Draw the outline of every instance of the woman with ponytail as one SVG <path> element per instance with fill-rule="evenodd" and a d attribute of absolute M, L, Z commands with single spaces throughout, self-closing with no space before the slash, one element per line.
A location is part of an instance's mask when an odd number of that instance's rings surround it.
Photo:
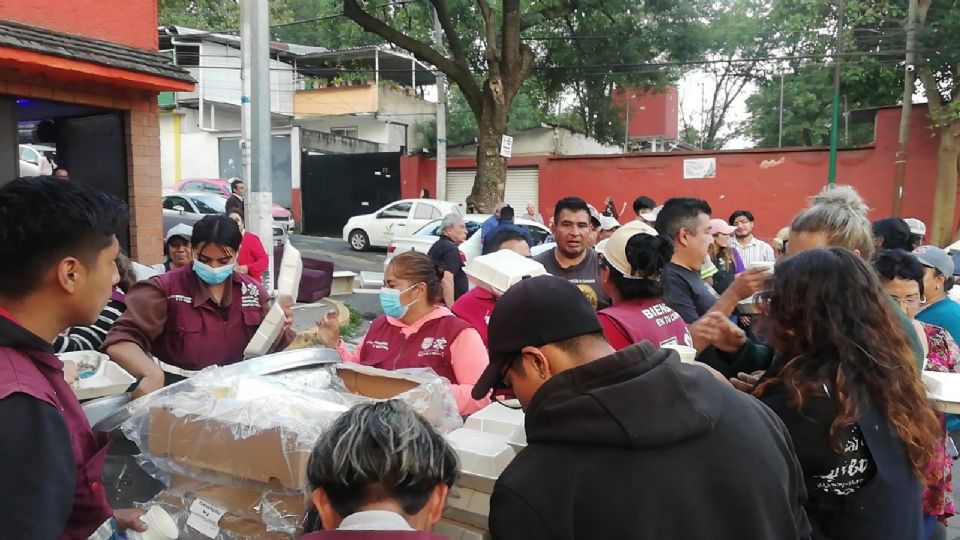
<path fill-rule="evenodd" d="M 789 431 L 803 471 L 808 498 L 804 506 L 816 539 L 873 540 L 920 540 L 923 536 L 921 491 L 929 461 L 943 441 L 943 431 L 921 385 L 909 342 L 894 313 L 895 307 L 880 287 L 877 275 L 861 257 L 846 248 L 812 248 L 780 261 L 760 297 L 760 305 L 771 326 L 771 342 L 779 358 L 753 393 L 781 418 Z M 872 243 L 862 242 L 867 251 Z"/>
<path fill-rule="evenodd" d="M 600 282 L 604 292 L 611 298 L 613 305 L 598 312 L 605 338 L 617 351 L 646 339 L 655 345 L 676 344 L 693 346 L 692 339 L 685 323 L 679 315 L 664 303 L 662 298 L 661 273 L 674 254 L 671 240 L 659 234 L 651 227 L 639 221 L 632 221 L 619 229 L 608 239 L 598 244 L 600 271 Z"/>
<path fill-rule="evenodd" d="M 339 318 L 336 310 L 329 311 L 317 324 L 321 341 L 330 348 L 337 348 L 345 360 L 388 370 L 407 368 L 430 368 L 450 382 L 461 415 L 468 415 L 489 404 L 489 398 L 474 400 L 470 395 L 474 385 L 488 363 L 487 351 L 477 331 L 443 305 L 442 281 L 444 272 L 426 253 L 408 252 L 396 256 L 385 269 L 384 286 L 380 293 L 380 303 L 384 314 L 376 318 L 354 352 L 349 351 L 340 338 Z"/>

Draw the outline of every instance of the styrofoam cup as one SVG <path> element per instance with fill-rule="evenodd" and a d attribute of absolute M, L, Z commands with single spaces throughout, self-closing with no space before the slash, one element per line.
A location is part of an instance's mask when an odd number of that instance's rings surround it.
<path fill-rule="evenodd" d="M 167 512 L 158 506 L 152 506 L 140 519 L 147 525 L 148 529 L 144 532 L 128 531 L 126 536 L 131 540 L 175 540 L 179 538 L 179 533 L 176 523 Z"/>
<path fill-rule="evenodd" d="M 751 269 L 760 269 L 772 272 L 774 268 L 775 264 L 774 262 L 760 261 L 752 262 L 747 266 Z"/>
<path fill-rule="evenodd" d="M 697 355 L 697 351 L 695 348 L 683 345 L 675 344 L 665 344 L 661 347 L 667 349 L 672 349 L 678 352 L 681 362 L 691 362 L 695 361 Z"/>

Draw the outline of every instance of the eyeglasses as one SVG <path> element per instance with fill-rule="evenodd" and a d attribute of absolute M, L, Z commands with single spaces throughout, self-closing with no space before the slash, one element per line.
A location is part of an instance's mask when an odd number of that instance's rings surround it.
<path fill-rule="evenodd" d="M 902 307 L 909 308 L 917 308 L 921 306 L 926 300 L 922 297 L 917 296 L 903 297 L 892 296 L 890 297 Z"/>
<path fill-rule="evenodd" d="M 513 394 L 511 386 L 506 381 L 506 374 L 516 360 L 505 362 L 500 372 L 498 382 L 492 389 L 491 400 L 510 409 L 517 410 L 523 408 L 515 397 L 505 397 L 505 393 Z M 522 358 L 522 354 L 518 353 L 516 358 Z"/>

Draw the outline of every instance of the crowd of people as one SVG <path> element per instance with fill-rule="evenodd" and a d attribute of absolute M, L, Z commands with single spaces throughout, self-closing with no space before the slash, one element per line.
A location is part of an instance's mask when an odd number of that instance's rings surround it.
<path fill-rule="evenodd" d="M 459 214 L 442 217 L 440 238 L 427 253 L 400 253 L 386 266 L 378 316 L 355 348 L 340 339 L 340 321 L 333 311 L 316 322 L 319 340 L 349 361 L 384 369 L 429 368 L 446 379 L 462 416 L 511 397 L 524 409 L 527 444 L 496 482 L 490 505 L 489 528 L 493 539 L 582 538 L 854 539 L 924 540 L 941 537 L 954 508 L 951 466 L 957 454 L 950 435 L 960 421 L 936 411 L 921 382 L 921 371 L 960 372 L 960 307 L 949 295 L 957 268 L 951 253 L 925 243 L 923 222 L 890 217 L 870 223 L 865 203 L 851 186 L 836 186 L 819 193 L 770 244 L 754 236 L 755 215 L 746 208 L 716 219 L 709 201 L 679 195 L 659 205 L 646 195 L 635 199 L 630 217 L 608 197 L 601 212 L 576 195 L 559 199 L 549 220 L 553 243 L 532 254 L 532 237 L 514 222 L 514 208 L 501 203 L 478 231 L 485 255 L 506 249 L 541 264 L 548 275 L 526 278 L 504 291 L 470 285 L 464 270 L 467 227 Z M 54 353 L 79 349 L 102 350 L 139 380 L 133 394 L 140 397 L 213 365 L 236 363 L 273 302 L 259 279 L 265 259 L 262 243 L 243 228 L 242 186 L 232 186 L 236 200 L 225 215 L 207 216 L 191 227 L 176 226 L 165 235 L 165 262 L 152 269 L 131 264 L 119 249 L 116 233 L 126 225 L 124 203 L 83 185 L 46 178 L 19 179 L 0 188 L 0 421 L 9 433 L 32 434 L 0 444 L 0 538 L 111 538 L 127 529 L 144 530 L 139 510 L 112 510 L 100 482 L 107 439 L 92 432 L 68 386 L 70 375 Z M 318 440 L 308 467 L 312 499 L 326 529 L 306 538 L 438 538 L 430 533 L 460 472 L 456 454 L 432 427 L 402 402 L 391 400 L 357 406 L 346 413 Z M 272 350 L 281 350 L 292 340 L 290 307 L 282 302 L 288 320 Z M 672 347 L 695 349 L 696 361 L 682 361 Z M 532 203 L 523 216 L 544 222 Z"/>

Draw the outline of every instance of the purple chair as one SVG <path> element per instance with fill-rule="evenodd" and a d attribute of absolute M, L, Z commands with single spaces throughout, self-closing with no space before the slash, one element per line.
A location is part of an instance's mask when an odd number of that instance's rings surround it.
<path fill-rule="evenodd" d="M 312 303 L 320 300 L 330 295 L 334 270 L 334 262 L 312 258 L 302 257 L 303 271 L 296 301 L 300 303 Z M 283 247 L 278 245 L 274 250 L 274 269 L 275 275 L 279 274 L 279 267 L 282 259 Z"/>

